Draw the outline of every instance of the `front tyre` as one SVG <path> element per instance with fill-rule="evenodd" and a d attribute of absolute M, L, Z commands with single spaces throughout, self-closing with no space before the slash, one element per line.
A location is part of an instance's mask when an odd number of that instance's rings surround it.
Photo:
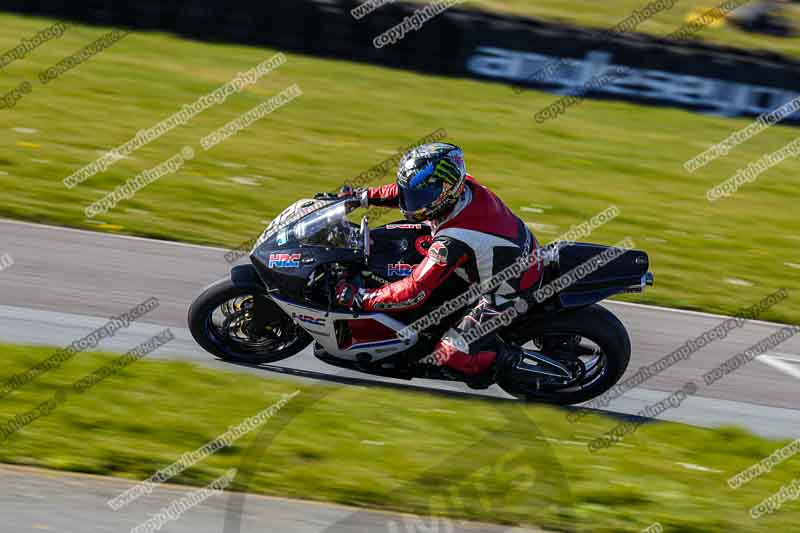
<path fill-rule="evenodd" d="M 224 360 L 243 363 L 256 364 L 272 363 L 295 355 L 310 344 L 311 337 L 265 295 L 263 287 L 256 284 L 234 283 L 231 278 L 225 278 L 210 285 L 194 301 L 189 308 L 188 317 L 189 328 L 196 342 L 208 352 Z"/>
<path fill-rule="evenodd" d="M 612 387 L 623 375 L 629 363 L 631 351 L 630 338 L 623 324 L 615 315 L 600 305 L 595 304 L 578 310 L 559 313 L 531 325 L 530 330 L 516 333 L 515 344 L 521 346 L 531 340 L 534 345 L 532 349 L 580 370 L 578 381 L 562 388 L 551 386 L 534 386 L 519 379 L 518 370 L 511 369 L 498 376 L 497 383 L 506 392 L 522 400 L 565 405 L 583 403 L 602 394 Z"/>

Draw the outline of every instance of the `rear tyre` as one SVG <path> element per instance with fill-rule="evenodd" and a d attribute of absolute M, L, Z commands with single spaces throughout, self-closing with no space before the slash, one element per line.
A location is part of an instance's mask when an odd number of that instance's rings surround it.
<path fill-rule="evenodd" d="M 544 354 L 579 366 L 583 370 L 579 382 L 566 388 L 548 387 L 537 388 L 516 379 L 513 369 L 498 377 L 498 385 L 509 394 L 523 400 L 564 405 L 583 403 L 604 393 L 620 380 L 629 365 L 631 350 L 630 339 L 625 327 L 615 315 L 600 305 L 595 304 L 575 311 L 559 313 L 532 326 L 530 330 L 516 336 L 515 343 L 521 346 L 530 341 L 536 343 L 534 349 Z"/>
<path fill-rule="evenodd" d="M 189 329 L 197 343 L 210 353 L 224 360 L 243 363 L 260 364 L 275 362 L 295 355 L 310 344 L 312 338 L 264 294 L 264 286 L 239 282 L 235 284 L 229 277 L 209 285 L 192 303 L 188 312 Z"/>

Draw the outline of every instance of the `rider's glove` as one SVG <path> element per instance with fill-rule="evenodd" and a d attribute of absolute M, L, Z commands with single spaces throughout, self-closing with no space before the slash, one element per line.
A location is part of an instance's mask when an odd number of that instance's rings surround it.
<path fill-rule="evenodd" d="M 353 310 L 361 308 L 362 300 L 362 295 L 359 288 L 345 280 L 340 280 L 335 287 L 335 298 L 337 303 L 342 306 Z"/>
<path fill-rule="evenodd" d="M 348 185 L 344 185 L 336 196 L 339 198 L 345 198 L 349 199 L 348 205 L 354 209 L 359 208 L 368 208 L 368 193 L 367 189 L 354 189 Z"/>

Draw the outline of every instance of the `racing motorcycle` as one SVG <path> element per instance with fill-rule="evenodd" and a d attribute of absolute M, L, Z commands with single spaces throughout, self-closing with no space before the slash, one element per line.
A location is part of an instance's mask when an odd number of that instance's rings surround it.
<path fill-rule="evenodd" d="M 314 198 L 294 203 L 273 220 L 257 240 L 250 254 L 250 264 L 233 267 L 229 276 L 206 287 L 190 306 L 187 319 L 194 339 L 207 351 L 225 361 L 257 365 L 277 362 L 296 355 L 313 342 L 313 355 L 327 364 L 372 375 L 409 380 L 416 378 L 468 381 L 445 368 L 428 362 L 437 342 L 463 315 L 448 302 L 459 301 L 472 285 L 454 274 L 419 309 L 378 312 L 356 312 L 336 306 L 334 288 L 341 278 L 371 289 L 407 276 L 424 259 L 432 241 L 430 225 L 401 221 L 371 229 L 366 216 L 357 224 L 348 219 L 353 203 L 330 194 L 318 194 Z M 566 405 L 585 402 L 605 392 L 623 376 L 630 358 L 631 346 L 627 330 L 616 316 L 597 303 L 616 294 L 642 291 L 654 282 L 646 252 L 623 249 L 613 260 L 597 263 L 590 273 L 544 299 L 529 297 L 523 310 L 493 332 L 503 346 L 523 351 L 516 364 L 494 371 L 489 383 L 474 386 L 479 389 L 495 384 L 517 399 Z M 542 248 L 538 258 L 545 268 L 539 288 L 580 266 L 590 265 L 610 247 L 595 244 L 556 242 Z M 409 326 L 447 303 L 445 318 L 420 330 Z"/>

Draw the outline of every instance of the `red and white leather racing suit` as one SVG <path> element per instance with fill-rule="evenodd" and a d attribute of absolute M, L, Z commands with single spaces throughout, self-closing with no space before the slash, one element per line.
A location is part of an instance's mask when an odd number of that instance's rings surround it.
<path fill-rule="evenodd" d="M 456 274 L 472 283 L 486 282 L 522 256 L 536 253 L 538 243 L 528 228 L 495 194 L 468 175 L 464 192 L 450 214 L 443 221 L 433 221 L 433 239 L 426 258 L 413 269 L 409 277 L 366 292 L 361 296 L 364 310 L 389 312 L 413 309 L 423 305 L 430 296 L 450 276 Z M 496 359 L 496 349 L 484 342 L 476 342 L 465 351 L 460 351 L 450 340 L 456 335 L 478 325 L 511 304 L 510 298 L 534 288 L 541 278 L 542 268 L 540 261 L 533 261 L 530 267 L 521 276 L 505 281 L 489 295 L 484 295 L 464 317 L 454 333 L 452 329 L 436 346 L 434 362 L 469 376 L 480 374 L 487 370 Z M 366 190 L 368 205 L 398 207 L 398 189 L 395 183 Z"/>

